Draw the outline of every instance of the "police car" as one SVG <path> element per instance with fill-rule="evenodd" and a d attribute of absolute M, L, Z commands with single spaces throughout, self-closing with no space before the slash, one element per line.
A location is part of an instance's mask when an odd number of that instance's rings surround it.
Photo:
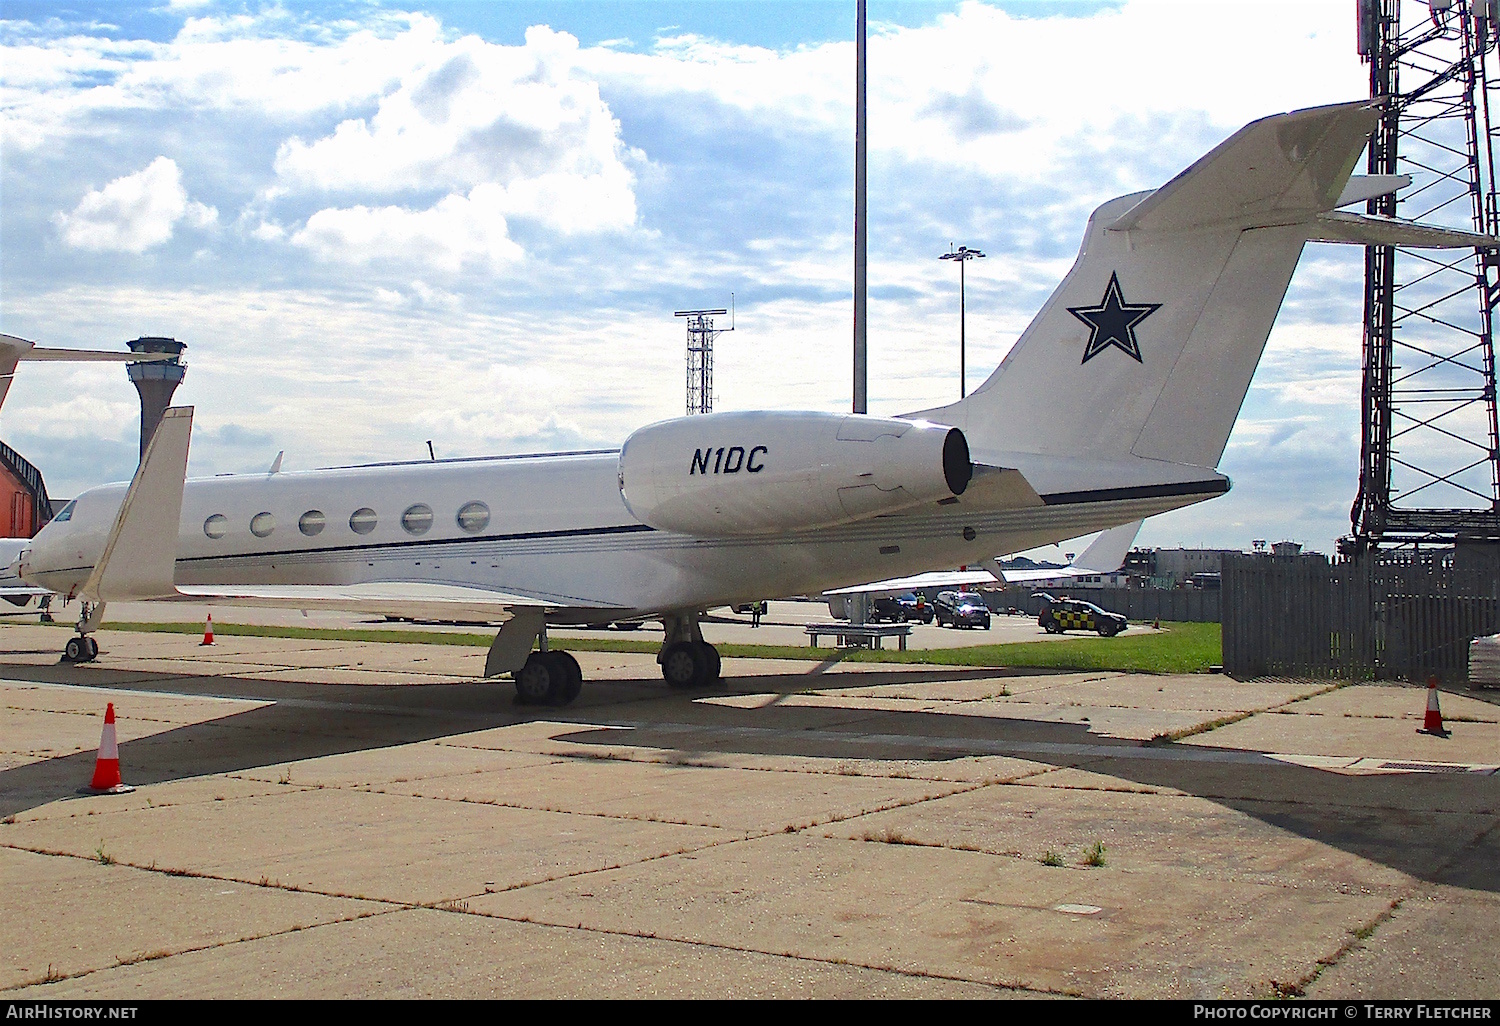
<path fill-rule="evenodd" d="M 1070 599 L 1058 599 L 1046 594 L 1038 594 L 1042 602 L 1038 624 L 1050 633 L 1062 633 L 1068 630 L 1096 631 L 1102 636 L 1111 637 L 1124 630 L 1128 622 L 1126 617 L 1103 609 L 1089 602 Z"/>

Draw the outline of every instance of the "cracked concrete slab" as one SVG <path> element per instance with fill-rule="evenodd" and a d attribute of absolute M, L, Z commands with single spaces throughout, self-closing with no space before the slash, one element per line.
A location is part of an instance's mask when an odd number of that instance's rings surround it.
<path fill-rule="evenodd" d="M 202 651 L 189 636 L 116 633 L 101 664 L 63 667 L 41 650 L 58 629 L 0 630 L 0 731 L 0 871 L 14 900 L 4 910 L 12 996 L 985 996 L 990 995 L 1229 996 L 1367 991 L 1419 975 L 1445 996 L 1494 997 L 1494 978 L 1471 952 L 1493 951 L 1492 908 L 1500 889 L 1500 775 L 1436 771 L 1433 742 L 1387 712 L 1418 691 L 1358 685 L 1320 696 L 1320 683 L 893 665 L 726 659 L 732 681 L 693 695 L 665 688 L 651 654 L 584 653 L 585 693 L 566 710 L 515 705 L 510 683 L 444 675 L 482 659 L 483 649 L 250 638 Z M 103 706 L 112 696 L 121 712 L 122 765 L 133 795 L 80 798 L 73 791 L 90 776 Z M 114 900 L 123 918 L 110 944 L 88 946 L 89 930 Z M 1479 703 L 1448 753 L 1498 728 Z M 1183 722 L 1200 731 L 1184 742 L 1142 744 L 1146 729 Z M 1102 868 L 1081 864 L 1095 839 L 1106 846 Z"/>

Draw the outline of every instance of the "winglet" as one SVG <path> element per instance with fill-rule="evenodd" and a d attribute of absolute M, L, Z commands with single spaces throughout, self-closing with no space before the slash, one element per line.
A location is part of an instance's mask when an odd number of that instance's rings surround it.
<path fill-rule="evenodd" d="M 1071 565 L 1079 571 L 1102 574 L 1113 574 L 1120 570 L 1143 522 L 1139 520 L 1103 531 Z"/>
<path fill-rule="evenodd" d="M 114 522 L 99 562 L 78 592 L 94 602 L 174 597 L 174 569 L 193 413 L 193 407 L 174 407 L 167 409 L 148 446 Z"/>

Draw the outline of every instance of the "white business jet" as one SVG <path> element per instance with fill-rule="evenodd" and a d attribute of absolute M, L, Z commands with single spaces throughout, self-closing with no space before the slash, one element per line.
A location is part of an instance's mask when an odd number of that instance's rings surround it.
<path fill-rule="evenodd" d="M 132 483 L 92 488 L 59 513 L 22 556 L 22 574 L 32 583 L 99 604 L 69 644 L 72 658 L 87 658 L 104 603 L 118 599 L 173 599 L 504 622 L 490 650 L 485 675 L 514 672 L 518 700 L 567 704 L 582 686 L 577 661 L 546 646 L 546 625 L 661 617 L 666 630 L 658 660 L 669 685 L 695 688 L 719 680 L 719 655 L 698 629 L 705 609 L 781 594 L 808 593 L 969 563 L 1113 527 L 1223 494 L 1231 485 L 1216 468 L 1303 246 L 1308 241 L 1435 247 L 1497 246 L 1500 239 L 1338 210 L 1405 185 L 1400 176 L 1350 178 L 1379 108 L 1362 101 L 1273 116 L 1248 125 L 1159 190 L 1114 199 L 1095 210 L 1074 266 L 988 382 L 961 402 L 896 418 L 809 412 L 731 412 L 661 421 L 634 432 L 619 450 L 392 464 L 184 481 L 192 410 L 169 409 Z"/>

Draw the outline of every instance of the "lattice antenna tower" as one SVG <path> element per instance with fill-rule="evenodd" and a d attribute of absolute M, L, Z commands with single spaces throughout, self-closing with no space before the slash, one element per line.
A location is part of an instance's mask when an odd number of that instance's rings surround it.
<path fill-rule="evenodd" d="M 1391 247 L 1366 247 L 1360 489 L 1352 511 L 1353 550 L 1500 539 L 1500 492 L 1492 321 L 1500 290 L 1500 260 L 1492 250 L 1428 250 Z M 1495 50 L 1499 0 L 1357 0 L 1360 56 L 1369 64 L 1371 96 L 1387 98 L 1381 121 L 1371 137 L 1367 164 L 1370 175 L 1410 174 L 1413 182 L 1397 194 L 1368 201 L 1368 212 L 1493 234 L 1500 228 L 1493 155 L 1495 140 L 1489 114 L 1500 86 L 1486 67 Z"/>
<path fill-rule="evenodd" d="M 711 413 L 713 409 L 713 344 L 718 335 L 734 330 L 733 319 L 729 328 L 716 328 L 713 317 L 731 313 L 726 309 L 676 310 L 673 316 L 686 318 L 687 336 L 686 365 L 686 413 L 690 415 Z"/>

